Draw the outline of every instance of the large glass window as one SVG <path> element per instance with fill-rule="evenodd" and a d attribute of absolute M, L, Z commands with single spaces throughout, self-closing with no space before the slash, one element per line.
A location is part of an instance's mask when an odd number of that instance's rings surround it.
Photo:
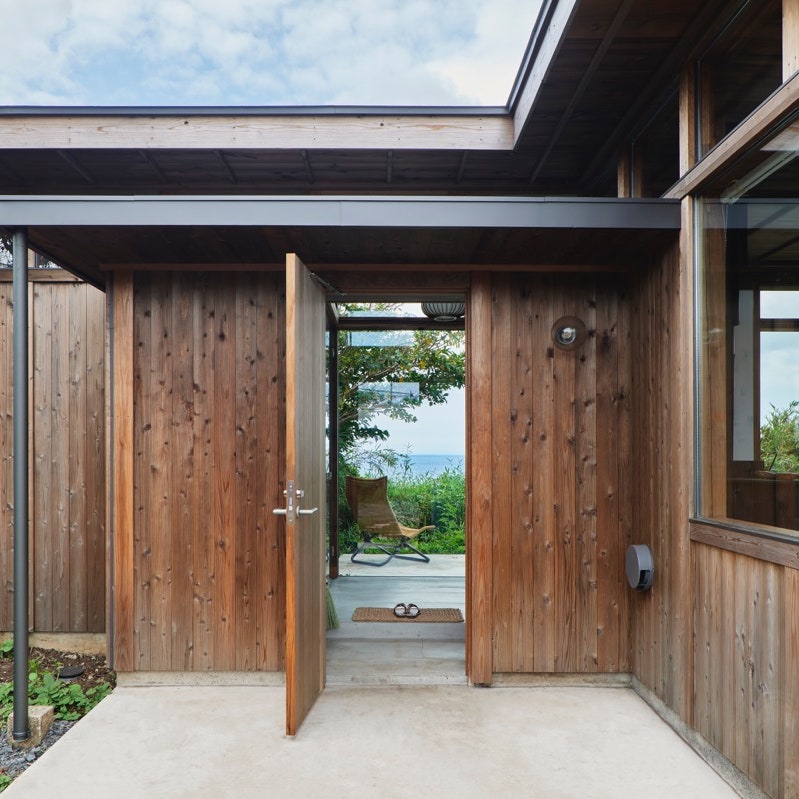
<path fill-rule="evenodd" d="M 703 120 L 702 152 L 706 152 L 741 122 L 782 84 L 782 0 L 759 0 L 741 4 L 734 17 L 699 61 L 699 74 L 708 91 L 702 111 L 709 116 Z"/>
<path fill-rule="evenodd" d="M 701 440 L 699 512 L 706 517 L 730 519 L 775 528 L 782 531 L 799 531 L 799 173 L 797 169 L 799 146 L 796 125 L 788 125 L 756 154 L 750 154 L 740 174 L 698 202 L 701 235 L 699 292 L 700 324 L 699 356 L 700 370 L 699 432 Z"/>

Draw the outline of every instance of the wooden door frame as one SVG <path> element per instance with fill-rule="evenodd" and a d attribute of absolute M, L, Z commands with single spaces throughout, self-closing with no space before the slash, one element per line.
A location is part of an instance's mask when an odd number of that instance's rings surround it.
<path fill-rule="evenodd" d="M 466 361 L 465 400 L 466 404 L 465 457 L 466 503 L 466 642 L 465 647 L 466 675 L 471 685 L 491 685 L 493 673 L 491 595 L 492 590 L 491 453 L 491 271 L 476 271 L 452 281 L 452 273 L 437 281 L 435 272 L 425 275 L 424 286 L 408 291 L 405 281 L 398 289 L 396 277 L 380 284 L 380 280 L 373 277 L 357 298 L 365 300 L 436 293 L 456 294 L 463 297 L 466 303 L 465 339 Z M 322 275 L 345 291 L 347 278 L 340 274 Z M 331 500 L 337 503 L 334 482 L 330 494 Z"/>
<path fill-rule="evenodd" d="M 467 294 L 466 335 L 466 611 L 466 674 L 471 685 L 489 686 L 493 678 L 492 637 L 492 463 L 492 389 L 491 385 L 492 341 L 492 281 L 490 272 L 474 272 L 471 277 L 471 284 Z"/>

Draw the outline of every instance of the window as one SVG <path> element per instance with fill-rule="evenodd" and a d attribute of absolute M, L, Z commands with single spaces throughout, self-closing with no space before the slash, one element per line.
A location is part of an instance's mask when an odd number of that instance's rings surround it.
<path fill-rule="evenodd" d="M 747 157 L 747 171 L 698 203 L 701 236 L 699 296 L 699 432 L 700 436 L 699 509 L 700 515 L 763 525 L 783 531 L 799 531 L 799 174 L 797 160 L 799 140 L 794 125 L 789 125 L 754 156 Z"/>
<path fill-rule="evenodd" d="M 782 84 L 782 0 L 765 0 L 761 2 L 744 3 L 726 28 L 715 40 L 699 61 L 699 76 L 706 87 L 704 111 L 708 113 L 708 118 L 702 121 L 703 134 L 702 153 L 706 152 L 739 124 Z"/>

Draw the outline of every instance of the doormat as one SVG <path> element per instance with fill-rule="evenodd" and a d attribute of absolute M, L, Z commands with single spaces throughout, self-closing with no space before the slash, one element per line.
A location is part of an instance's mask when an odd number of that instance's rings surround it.
<path fill-rule="evenodd" d="M 444 622 L 464 622 L 462 612 L 457 608 L 421 608 L 418 615 L 414 617 L 399 617 L 395 615 L 393 608 L 363 607 L 357 607 L 354 612 L 352 618 L 354 622 Z"/>

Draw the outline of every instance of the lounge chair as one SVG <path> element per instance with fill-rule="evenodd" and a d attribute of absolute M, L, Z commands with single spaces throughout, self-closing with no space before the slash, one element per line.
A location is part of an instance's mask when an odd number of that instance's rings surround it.
<path fill-rule="evenodd" d="M 422 562 L 429 562 L 429 558 L 411 544 L 424 531 L 435 529 L 434 524 L 418 528 L 410 528 L 399 523 L 387 497 L 387 480 L 385 476 L 377 478 L 359 478 L 347 476 L 345 489 L 347 498 L 360 531 L 362 540 L 357 546 L 351 557 L 352 562 L 376 566 L 383 566 L 393 558 L 397 558 Z M 379 550 L 388 557 L 378 562 L 358 557 L 368 548 Z M 405 552 L 414 554 L 401 554 Z"/>

